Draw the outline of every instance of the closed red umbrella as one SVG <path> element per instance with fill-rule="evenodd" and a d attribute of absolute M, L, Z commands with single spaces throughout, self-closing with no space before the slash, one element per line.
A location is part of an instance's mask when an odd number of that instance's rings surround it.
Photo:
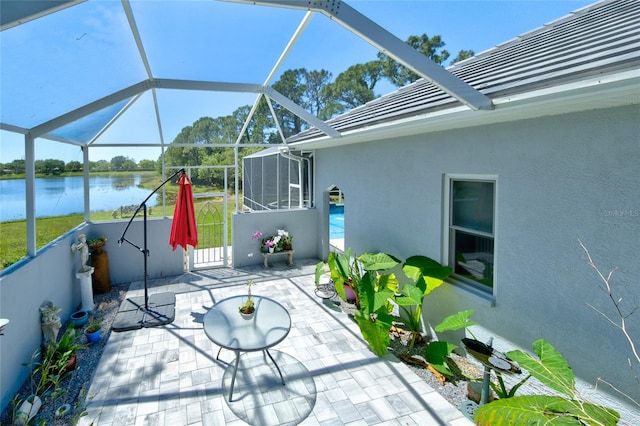
<path fill-rule="evenodd" d="M 173 219 L 169 242 L 174 251 L 178 245 L 182 246 L 186 251 L 188 245 L 197 246 L 197 240 L 198 242 L 191 182 L 187 175 L 183 173 L 177 182 L 179 187 Z"/>

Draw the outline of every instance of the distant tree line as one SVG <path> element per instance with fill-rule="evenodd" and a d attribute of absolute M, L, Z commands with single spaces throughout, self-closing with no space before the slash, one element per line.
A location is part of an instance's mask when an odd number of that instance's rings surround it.
<path fill-rule="evenodd" d="M 271 87 L 323 121 L 376 99 L 375 88 L 377 83 L 385 79 L 397 88 L 417 81 L 420 77 L 385 54 L 378 53 L 377 58 L 366 63 L 353 65 L 332 80 L 332 73 L 324 69 L 308 71 L 304 68 L 286 70 Z M 234 151 L 220 147 L 213 147 L 212 144 L 235 144 L 251 110 L 251 106 L 245 105 L 235 110 L 231 115 L 217 118 L 201 117 L 190 126 L 184 127 L 164 153 L 164 158 L 166 166 L 208 166 L 234 163 Z M 256 144 L 256 147 L 240 147 L 240 158 L 263 149 L 266 144 L 279 144 L 284 139 L 308 128 L 308 123 L 275 102 L 272 102 L 274 112 L 280 127 L 276 126 L 276 121 L 266 101 L 262 98 L 239 143 Z M 405 42 L 438 64 L 443 65 L 450 57 L 440 36 L 429 37 L 425 34 L 419 36 L 410 36 Z M 223 171 L 203 168 L 192 174 L 193 182 L 223 188 Z M 458 62 L 474 55 L 473 50 L 461 50 L 451 63 Z M 163 164 L 160 160 L 156 163 L 158 168 Z M 185 143 L 192 146 L 177 146 Z"/>
<path fill-rule="evenodd" d="M 102 160 L 95 162 L 90 162 L 90 172 L 140 171 L 153 171 L 156 167 L 156 162 L 152 160 L 142 160 L 137 164 L 133 159 L 123 156 L 115 156 L 110 161 Z M 84 166 L 78 161 L 71 161 L 67 163 L 61 160 L 53 159 L 47 159 L 45 160 L 36 160 L 34 164 L 36 174 L 50 176 L 58 176 L 66 173 L 81 172 Z M 25 174 L 25 160 L 13 160 L 12 162 L 4 164 L 0 163 L 0 174 L 6 175 L 15 174 Z"/>

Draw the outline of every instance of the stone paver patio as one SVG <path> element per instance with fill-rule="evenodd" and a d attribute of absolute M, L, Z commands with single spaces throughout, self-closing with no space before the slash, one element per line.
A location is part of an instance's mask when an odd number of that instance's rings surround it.
<path fill-rule="evenodd" d="M 321 425 L 443 425 L 460 426 L 473 424 L 405 365 L 390 355 L 380 358 L 373 354 L 362 339 L 357 325 L 331 302 L 326 302 L 314 295 L 314 270 L 316 261 L 303 259 L 290 266 L 281 261 L 266 270 L 261 266 L 238 269 L 214 269 L 163 279 L 149 280 L 149 293 L 173 291 L 176 295 L 176 319 L 170 325 L 111 333 L 88 393 L 88 414 L 79 424 L 116 425 Z M 275 299 L 289 311 L 293 326 L 286 339 L 270 351 L 282 370 L 285 382 L 283 386 L 273 364 L 259 352 L 242 354 L 235 385 L 233 402 L 228 402 L 234 352 L 222 350 L 217 361 L 219 348 L 208 339 L 203 330 L 203 316 L 212 305 L 225 298 L 246 293 L 245 283 L 250 278 L 256 282 L 253 293 Z M 143 282 L 131 283 L 128 297 L 143 295 Z"/>

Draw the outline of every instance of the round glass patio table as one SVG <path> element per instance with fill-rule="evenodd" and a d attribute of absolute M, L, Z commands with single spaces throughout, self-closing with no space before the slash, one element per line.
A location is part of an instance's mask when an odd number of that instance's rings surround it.
<path fill-rule="evenodd" d="M 287 310 L 277 302 L 269 298 L 260 296 L 253 296 L 255 307 L 254 315 L 247 319 L 240 314 L 239 308 L 247 300 L 246 296 L 236 296 L 224 299 L 214 305 L 204 316 L 204 332 L 212 342 L 220 346 L 219 355 L 222 348 L 233 350 L 236 354 L 235 364 L 230 389 L 229 401 L 232 400 L 233 390 L 241 352 L 264 351 L 274 364 L 279 374 L 283 385 L 285 384 L 279 367 L 269 352 L 268 349 L 278 344 L 285 339 L 291 329 L 291 319 Z"/>

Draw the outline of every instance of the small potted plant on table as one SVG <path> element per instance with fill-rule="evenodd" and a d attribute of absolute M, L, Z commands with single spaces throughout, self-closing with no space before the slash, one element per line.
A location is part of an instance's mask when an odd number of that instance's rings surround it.
<path fill-rule="evenodd" d="M 255 305 L 253 300 L 251 291 L 251 287 L 255 285 L 255 282 L 252 280 L 248 280 L 246 285 L 248 290 L 247 300 L 239 307 L 239 311 L 243 318 L 248 319 L 252 318 L 255 312 Z"/>

